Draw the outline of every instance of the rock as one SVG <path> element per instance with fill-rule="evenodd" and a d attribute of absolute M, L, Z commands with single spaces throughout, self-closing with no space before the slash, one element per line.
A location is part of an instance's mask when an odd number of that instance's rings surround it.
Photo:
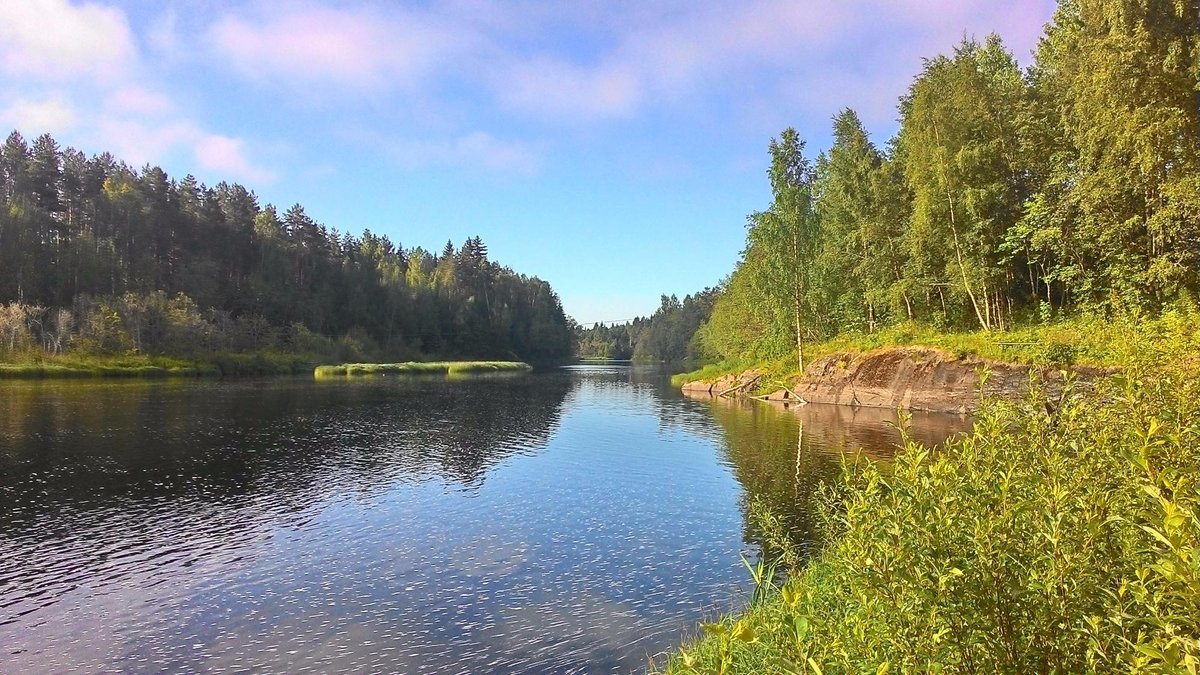
<path fill-rule="evenodd" d="M 767 396 L 769 401 L 796 402 L 797 395 L 804 402 L 871 408 L 883 408 L 950 413 L 971 413 L 978 409 L 981 401 L 980 374 L 985 368 L 990 372 L 982 395 L 1013 400 L 1025 396 L 1029 389 L 1032 366 L 990 361 L 973 356 L 954 356 L 933 348 L 910 347 L 885 349 L 861 354 L 844 353 L 825 356 L 810 363 L 801 378 L 788 390 L 782 389 Z M 737 375 L 726 376 L 712 383 L 693 382 L 683 385 L 690 392 L 708 391 L 713 396 L 745 383 L 759 375 L 759 371 L 751 370 Z M 1076 380 L 1081 386 L 1089 386 L 1098 378 L 1116 372 L 1110 369 L 1073 368 Z M 1048 393 L 1055 396 L 1061 390 L 1063 375 L 1057 370 L 1039 370 Z"/>
<path fill-rule="evenodd" d="M 713 393 L 714 383 L 703 381 L 693 381 L 683 384 L 681 388 L 683 391 L 709 393 Z"/>

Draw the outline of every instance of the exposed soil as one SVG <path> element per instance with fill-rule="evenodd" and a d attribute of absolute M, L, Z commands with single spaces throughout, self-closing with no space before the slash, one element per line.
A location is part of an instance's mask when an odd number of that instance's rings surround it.
<path fill-rule="evenodd" d="M 801 377 L 767 396 L 767 400 L 795 402 L 797 397 L 805 402 L 867 407 L 970 414 L 978 408 L 982 395 L 1011 399 L 1023 397 L 1029 392 L 1031 375 L 1038 375 L 1050 395 L 1058 395 L 1064 376 L 1060 370 L 991 361 L 972 356 L 956 356 L 931 348 L 912 347 L 887 349 L 858 354 L 843 353 L 825 356 L 810 363 Z M 706 392 L 712 395 L 749 395 L 758 387 L 759 371 L 751 370 L 709 382 L 690 382 L 683 385 L 685 392 Z M 1074 367 L 1071 372 L 1079 386 L 1090 386 L 1096 379 L 1116 372 L 1110 368 Z M 989 373 L 981 393 L 980 374 L 986 369 Z"/>

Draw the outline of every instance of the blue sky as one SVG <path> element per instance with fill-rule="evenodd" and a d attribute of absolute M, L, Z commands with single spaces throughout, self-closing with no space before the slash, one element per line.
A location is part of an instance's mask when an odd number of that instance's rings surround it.
<path fill-rule="evenodd" d="M 813 156 L 828 145 L 831 119 L 843 106 L 857 109 L 878 144 L 895 132 L 895 103 L 926 58 L 948 50 L 963 36 L 998 32 L 1024 65 L 1054 7 L 1054 0 L 852 0 L 821 2 L 803 0 L 510 2 L 463 0 L 408 2 L 220 2 L 15 0 L 0 3 L 0 128 L 18 128 L 29 140 L 43 132 L 90 154 L 107 150 L 132 164 L 157 163 L 178 179 L 191 172 L 204 182 L 238 181 L 283 209 L 299 201 L 315 219 L 342 230 L 383 232 L 404 245 L 435 249 L 480 234 L 496 261 L 551 282 L 569 314 L 584 323 L 650 314 L 662 293 L 683 295 L 717 283 L 732 270 L 743 244 L 745 216 L 768 203 L 766 143 L 785 126 L 796 126 Z"/>

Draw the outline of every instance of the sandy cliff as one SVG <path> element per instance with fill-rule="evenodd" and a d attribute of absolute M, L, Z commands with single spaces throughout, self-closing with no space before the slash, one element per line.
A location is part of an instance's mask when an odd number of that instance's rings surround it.
<path fill-rule="evenodd" d="M 908 347 L 887 349 L 861 354 L 834 354 L 812 361 L 801 377 L 769 395 L 770 400 L 791 401 L 798 397 L 805 402 L 937 412 L 970 413 L 978 408 L 980 401 L 980 373 L 986 369 L 989 373 L 983 391 L 988 396 L 1015 398 L 1025 395 L 1029 388 L 1031 371 L 1036 370 L 1050 392 L 1055 392 L 1062 387 L 1063 374 L 1055 369 L 1038 369 L 1032 366 L 989 361 L 971 356 L 955 356 L 936 349 Z M 683 385 L 685 391 L 731 396 L 749 393 L 759 386 L 761 373 L 751 370 L 708 382 L 690 382 Z M 1085 386 L 1111 371 L 1096 368 L 1078 367 L 1072 370 L 1077 381 Z"/>

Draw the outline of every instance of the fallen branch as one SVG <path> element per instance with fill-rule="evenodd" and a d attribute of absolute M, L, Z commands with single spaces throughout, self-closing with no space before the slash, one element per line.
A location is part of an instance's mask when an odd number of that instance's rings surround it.
<path fill-rule="evenodd" d="M 763 376 L 758 375 L 742 384 L 735 386 L 720 393 L 718 396 L 722 397 L 735 392 L 746 389 L 757 382 Z"/>
<path fill-rule="evenodd" d="M 802 397 L 789 387 L 785 386 L 784 385 L 783 389 L 788 392 L 798 401 L 804 403 L 808 403 Z"/>

